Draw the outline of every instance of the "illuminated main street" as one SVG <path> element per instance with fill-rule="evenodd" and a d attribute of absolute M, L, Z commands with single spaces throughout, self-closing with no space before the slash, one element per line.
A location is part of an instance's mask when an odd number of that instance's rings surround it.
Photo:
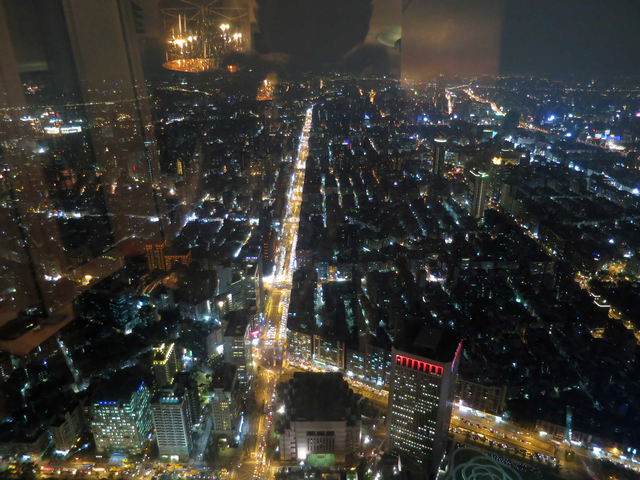
<path fill-rule="evenodd" d="M 494 114 L 499 116 L 503 116 L 503 112 L 495 103 L 475 95 L 471 89 L 466 89 L 462 90 L 469 96 L 469 98 L 480 103 L 489 104 Z"/>
<path fill-rule="evenodd" d="M 253 415 L 247 419 L 248 423 L 244 445 L 245 458 L 243 462 L 231 471 L 231 478 L 242 480 L 253 478 L 268 479 L 274 473 L 269 464 L 266 453 L 267 440 L 272 422 L 275 387 L 281 370 L 286 340 L 286 323 L 292 279 L 295 263 L 295 254 L 306 165 L 309 151 L 309 137 L 312 121 L 312 107 L 306 113 L 290 187 L 287 193 L 287 202 L 277 249 L 274 274 L 271 282 L 266 284 L 267 294 L 265 313 L 265 324 L 260 336 L 260 345 L 254 352 L 255 365 L 253 387 L 257 407 Z"/>
<path fill-rule="evenodd" d="M 275 267 L 272 284 L 267 286 L 268 292 L 266 307 L 266 316 L 265 329 L 262 336 L 263 352 L 266 359 L 277 363 L 282 360 L 283 352 L 286 340 L 286 321 L 288 310 L 297 239 L 306 165 L 306 161 L 308 157 L 309 137 L 312 121 L 312 108 L 309 108 L 306 113 L 305 121 L 298 148 L 294 171 L 287 196 L 287 202 L 277 249 Z"/>

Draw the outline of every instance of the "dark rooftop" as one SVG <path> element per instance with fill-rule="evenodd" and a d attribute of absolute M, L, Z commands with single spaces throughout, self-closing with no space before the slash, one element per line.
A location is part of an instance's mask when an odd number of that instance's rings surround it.
<path fill-rule="evenodd" d="M 121 370 L 112 375 L 111 378 L 99 385 L 93 395 L 93 402 L 116 401 L 126 401 L 130 399 L 132 394 L 138 390 L 144 382 L 144 377 L 142 373 L 139 369 L 134 367 Z"/>
<path fill-rule="evenodd" d="M 248 311 L 245 309 L 229 312 L 223 319 L 229 322 L 225 333 L 225 337 L 235 336 L 236 337 L 244 337 L 247 327 L 249 320 Z"/>
<path fill-rule="evenodd" d="M 219 388 L 226 390 L 230 390 L 233 386 L 234 381 L 237 377 L 236 370 L 236 366 L 229 364 L 222 364 L 217 366 L 215 370 L 212 372 L 211 377 L 210 389 Z"/>
<path fill-rule="evenodd" d="M 286 406 L 290 411 L 291 421 L 339 421 L 348 419 L 353 397 L 353 393 L 348 386 L 341 373 L 296 372 L 290 383 L 290 404 Z"/>
<path fill-rule="evenodd" d="M 444 363 L 451 362 L 454 358 L 461 339 L 459 335 L 452 331 L 422 325 L 421 327 L 413 329 L 414 331 L 407 335 L 407 339 L 413 339 L 413 341 L 407 341 L 406 348 L 399 349 L 427 358 Z"/>

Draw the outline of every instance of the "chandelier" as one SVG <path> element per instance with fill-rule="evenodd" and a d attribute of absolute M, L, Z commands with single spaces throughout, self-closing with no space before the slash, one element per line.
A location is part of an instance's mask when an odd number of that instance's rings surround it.
<path fill-rule="evenodd" d="M 162 9 L 165 25 L 168 35 L 166 47 L 166 60 L 163 66 L 167 69 L 184 72 L 200 72 L 212 70 L 218 68 L 224 55 L 233 52 L 243 52 L 249 50 L 249 14 L 248 7 L 239 4 L 239 0 L 230 0 L 226 3 L 216 0 L 207 3 L 188 0 L 180 0 L 181 5 L 175 7 Z"/>

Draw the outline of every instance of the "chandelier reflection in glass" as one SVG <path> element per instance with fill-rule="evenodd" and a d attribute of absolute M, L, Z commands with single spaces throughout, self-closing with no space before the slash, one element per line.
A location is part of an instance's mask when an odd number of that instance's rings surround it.
<path fill-rule="evenodd" d="M 218 68 L 224 55 L 232 52 L 243 52 L 249 49 L 248 41 L 249 37 L 249 10 L 238 0 L 230 0 L 224 3 L 219 0 L 206 3 L 200 3 L 189 0 L 181 0 L 184 6 L 163 9 L 165 24 L 168 34 L 168 38 L 166 50 L 166 62 L 162 65 L 167 69 L 185 72 L 200 72 L 212 70 Z"/>

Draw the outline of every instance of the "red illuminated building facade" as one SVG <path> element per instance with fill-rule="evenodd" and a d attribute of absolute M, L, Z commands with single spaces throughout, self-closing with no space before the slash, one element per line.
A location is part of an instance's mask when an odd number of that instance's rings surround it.
<path fill-rule="evenodd" d="M 407 459 L 426 474 L 427 478 L 435 478 L 440 463 L 444 455 L 452 410 L 461 342 L 457 349 L 450 352 L 449 362 L 443 362 L 401 351 L 394 348 L 392 352 L 392 366 L 389 397 L 387 438 L 388 450 L 401 456 L 403 460 Z"/>

